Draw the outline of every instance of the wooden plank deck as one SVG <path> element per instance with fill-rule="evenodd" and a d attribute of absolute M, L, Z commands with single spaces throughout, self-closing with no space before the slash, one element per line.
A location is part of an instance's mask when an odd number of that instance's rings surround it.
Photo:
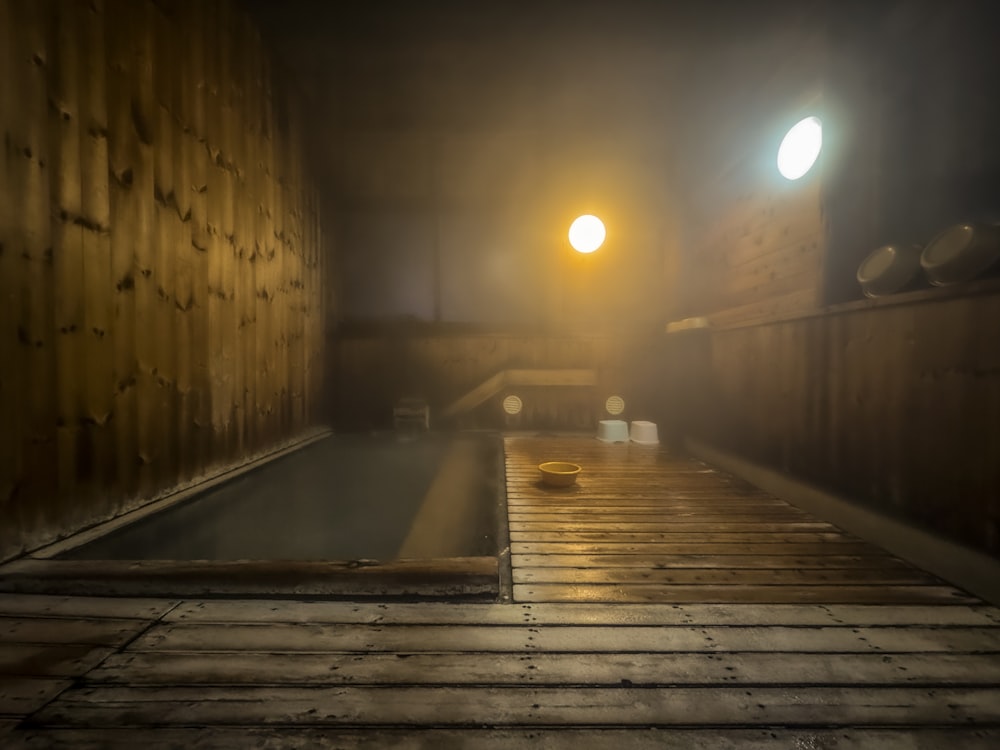
<path fill-rule="evenodd" d="M 694 459 L 672 456 L 660 447 L 604 443 L 592 438 L 507 436 L 505 445 L 514 601 L 524 602 L 795 603 L 972 603 L 975 598 L 861 540 L 739 480 Z M 569 488 L 548 488 L 541 484 L 537 464 L 552 460 L 567 460 L 584 467 L 576 485 Z"/>
<path fill-rule="evenodd" d="M 1000 742 L 1000 609 L 984 605 L 787 605 L 511 604 L 242 600 L 188 600 L 122 611 L 123 600 L 0 595 L 0 610 L 9 617 L 48 620 L 44 633 L 65 632 L 67 644 L 31 643 L 31 632 L 3 630 L 0 744 L 6 748 L 467 747 L 664 747 L 668 748 L 937 747 L 947 740 L 968 748 L 993 748 Z M 75 634 L 72 626 L 78 617 L 111 622 L 95 639 L 92 625 Z M 87 645 L 125 631 L 139 635 L 113 645 Z"/>
<path fill-rule="evenodd" d="M 585 601 L 493 603 L 196 598 L 148 599 L 0 594 L 0 747 L 9 748 L 358 748 L 629 748 L 785 750 L 790 747 L 894 750 L 956 746 L 975 750 L 1000 747 L 1000 609 L 975 600 L 777 500 L 695 463 L 582 441 L 550 444 L 587 468 L 579 488 L 557 496 L 533 486 L 532 465 L 548 447 L 519 438 L 508 442 L 511 519 L 527 534 L 575 529 L 578 533 L 653 534 L 653 552 L 618 539 L 571 541 L 531 539 L 538 551 L 514 553 L 515 593 Z M 773 534 L 770 541 L 740 540 L 742 534 Z M 823 534 L 820 540 L 798 541 L 797 534 Z M 689 535 L 727 536 L 692 543 Z"/>

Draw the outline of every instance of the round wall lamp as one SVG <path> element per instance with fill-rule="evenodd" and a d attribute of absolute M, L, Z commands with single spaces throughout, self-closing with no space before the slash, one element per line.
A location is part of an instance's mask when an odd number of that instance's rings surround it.
<path fill-rule="evenodd" d="M 522 411 L 523 403 L 521 399 L 516 395 L 507 395 L 502 404 L 503 410 L 509 415 L 517 415 Z"/>
<path fill-rule="evenodd" d="M 621 415 L 625 408 L 625 403 L 623 398 L 617 395 L 613 395 L 608 397 L 605 403 L 605 409 L 608 414 L 614 416 Z"/>
<path fill-rule="evenodd" d="M 568 234 L 570 245 L 578 252 L 586 254 L 596 251 L 603 243 L 606 237 L 606 230 L 603 223 L 598 217 L 591 215 L 583 215 L 574 220 Z"/>
<path fill-rule="evenodd" d="M 782 176 L 791 181 L 798 180 L 810 171 L 816 162 L 822 149 L 823 138 L 822 123 L 818 117 L 810 116 L 800 121 L 789 130 L 783 139 L 779 148 L 777 158 L 777 167 Z"/>

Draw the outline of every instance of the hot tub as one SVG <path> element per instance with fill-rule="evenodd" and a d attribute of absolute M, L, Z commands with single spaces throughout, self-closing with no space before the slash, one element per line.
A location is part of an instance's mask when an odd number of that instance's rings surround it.
<path fill-rule="evenodd" d="M 494 598 L 500 594 L 498 546 L 506 537 L 501 439 L 494 433 L 423 434 L 402 436 L 391 433 L 372 435 L 332 435 L 153 514 L 139 514 L 139 519 L 96 538 L 90 531 L 81 544 L 61 542 L 55 555 L 39 554 L 0 568 L 0 590 L 39 592 L 177 596 L 205 595 L 346 596 L 373 595 L 433 596 L 448 595 Z"/>

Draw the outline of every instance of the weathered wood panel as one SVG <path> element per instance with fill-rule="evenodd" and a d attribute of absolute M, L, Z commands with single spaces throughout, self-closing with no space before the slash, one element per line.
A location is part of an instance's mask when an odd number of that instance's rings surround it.
<path fill-rule="evenodd" d="M 613 602 L 725 602 L 742 603 L 841 602 L 909 604 L 947 603 L 970 603 L 976 601 L 975 597 L 965 595 L 949 586 L 931 586 L 924 584 L 913 586 L 884 585 L 876 586 L 827 585 L 812 582 L 808 585 L 797 586 L 789 583 L 762 585 L 739 584 L 725 585 L 697 582 L 692 585 L 646 584 L 521 584 L 513 586 L 515 601 L 566 602 L 594 601 Z"/>
<path fill-rule="evenodd" d="M 274 742 L 282 746 L 411 747 L 446 744 L 506 747 L 542 742 L 553 747 L 583 746 L 742 747 L 773 750 L 802 742 L 835 742 L 838 747 L 907 747 L 919 742 L 963 741 L 967 747 L 991 747 L 996 717 L 1000 621 L 996 608 L 983 606 L 705 605 L 474 604 L 393 602 L 234 600 L 186 601 L 156 622 L 172 602 L 0 597 L 0 620 L 26 623 L 20 632 L 38 631 L 47 642 L 22 645 L 24 658 L 4 665 L 5 646 L 0 645 L 0 667 L 9 668 L 9 686 L 0 702 L 10 718 L 28 718 L 4 738 L 12 747 L 177 747 L 223 747 Z M 120 648 L 95 666 L 95 654 L 76 644 L 83 638 L 114 637 L 125 622 L 147 631 Z M 35 600 L 44 618 L 23 611 Z"/>
<path fill-rule="evenodd" d="M 55 354 L 56 342 L 52 241 L 50 140 L 48 136 L 49 54 L 53 42 L 48 32 L 51 18 L 52 3 L 7 3 L 10 23 L 4 30 L 6 59 L 13 69 L 3 75 L 16 106 L 5 107 L 1 114 L 5 132 L 6 166 L 4 200 L 11 203 L 10 223 L 1 227 L 4 247 L 11 257 L 5 270 L 11 273 L 4 283 L 8 291 L 3 317 L 10 315 L 14 324 L 5 329 L 16 343 L 13 359 L 19 366 L 2 368 L 18 374 L 8 382 L 16 407 L 4 413 L 4 433 L 11 427 L 12 442 L 4 443 L 13 453 L 13 475 L 8 479 L 9 495 L 3 511 L 7 528 L 43 526 L 52 522 L 56 507 L 43 507 L 34 498 L 57 496 L 55 463 L 57 426 Z"/>
<path fill-rule="evenodd" d="M 300 433 L 318 419 L 318 393 L 322 364 L 324 279 L 319 279 L 322 232 L 304 165 L 300 110 L 291 92 L 278 103 L 262 92 L 272 65 L 256 31 L 235 3 L 224 0 L 203 3 L 103 0 L 87 3 L 3 1 L 1 123 L 5 136 L 0 237 L 3 315 L 0 351 L 20 363 L 0 379 L 4 426 L 0 452 L 0 558 L 6 558 L 246 459 Z M 262 306 L 255 271 L 261 258 L 275 268 Z M 264 347 L 257 326 L 266 320 Z M 313 231 L 302 228 L 308 214 Z M 270 380 L 257 382 L 260 369 Z"/>
<path fill-rule="evenodd" d="M 112 327 L 113 353 L 112 363 L 113 411 L 115 417 L 112 421 L 116 451 L 115 476 L 121 494 L 111 507 L 120 507 L 126 497 L 137 492 L 139 462 L 137 453 L 138 433 L 136 322 L 136 293 L 135 238 L 139 232 L 140 209 L 137 189 L 133 189 L 141 146 L 133 121 L 131 99 L 133 89 L 132 80 L 135 63 L 129 19 L 136 5 L 125 0 L 108 0 L 105 4 L 109 160 L 108 167 L 111 178 L 109 188 L 110 216 L 111 275 L 114 286 Z"/>
<path fill-rule="evenodd" d="M 498 562 L 496 557 L 450 557 L 441 559 L 414 559 L 383 563 L 300 561 L 204 561 L 52 560 L 22 559 L 8 564 L 0 584 L 0 591 L 33 594 L 56 594 L 68 591 L 87 596 L 197 596 L 212 592 L 234 595 L 279 596 L 294 592 L 300 596 L 365 597 L 455 598 L 488 600 L 498 595 Z"/>
<path fill-rule="evenodd" d="M 863 297 L 855 272 L 868 253 L 886 243 L 925 245 L 937 232 L 958 221 L 995 221 L 999 149 L 992 135 L 1000 122 L 998 100 L 982 94 L 1000 72 L 1000 58 L 976 52 L 990 47 L 991 10 L 986 3 L 919 4 L 893 3 L 824 14 L 823 43 L 758 57 L 748 76 L 722 107 L 741 116 L 712 122 L 712 112 L 692 119 L 692 156 L 684 172 L 691 181 L 685 262 L 686 315 L 707 315 L 718 332 L 699 345 L 671 343 L 664 370 L 688 355 L 696 373 L 674 372 L 669 379 L 684 382 L 671 399 L 693 407 L 675 409 L 689 432 L 732 451 L 993 554 L 1000 552 L 998 413 L 996 267 L 982 281 L 877 303 L 852 302 L 854 310 L 821 306 Z M 830 121 L 817 174 L 781 188 L 772 166 L 782 113 L 818 114 Z M 756 72 L 781 88 L 814 96 L 794 103 L 746 84 Z M 728 154 L 718 173 L 703 176 L 701 160 L 710 161 L 712 149 Z M 708 81 L 710 70 L 692 73 L 695 87 Z M 775 134 L 754 139 L 753 121 Z M 804 314 L 823 315 L 822 319 L 801 320 Z"/>
<path fill-rule="evenodd" d="M 744 483 L 693 460 L 674 456 L 659 447 L 605 444 L 584 437 L 509 437 L 505 438 L 511 559 L 515 602 L 690 602 L 969 603 L 976 599 L 803 512 Z M 570 460 L 584 467 L 574 486 L 550 489 L 539 482 L 538 464 L 546 460 Z"/>
<path fill-rule="evenodd" d="M 590 727 L 585 729 L 547 728 L 515 729 L 487 728 L 442 729 L 406 728 L 355 729 L 291 727 L 270 728 L 258 727 L 162 728 L 153 733 L 148 729 L 104 728 L 98 729 L 57 729 L 17 736 L 26 748 L 89 750 L 130 750 L 138 745 L 154 750 L 184 748 L 266 747 L 271 745 L 304 750 L 328 745 L 346 750 L 384 748 L 411 750 L 421 747 L 475 747 L 490 750 L 515 750 L 533 744 L 557 750 L 602 750 L 609 747 L 628 747 L 637 750 L 716 750 L 720 748 L 744 748 L 748 750 L 785 750 L 789 747 L 835 746 L 843 750 L 878 748 L 882 750 L 910 750 L 915 747 L 937 748 L 954 744 L 970 750 L 993 750 L 1000 739 L 1000 731 L 984 728 L 865 728 L 807 729 L 772 727 L 764 729 L 645 728 L 637 730 Z"/>
<path fill-rule="evenodd" d="M 488 704 L 493 725 L 721 725 L 845 726 L 897 724 L 930 725 L 996 722 L 1000 717 L 1000 688 L 937 687 L 930 695 L 926 688 L 874 687 L 713 688 L 710 701 L 702 688 L 648 688 L 640 687 L 547 689 L 520 686 L 471 689 L 464 687 L 185 687 L 167 688 L 130 686 L 84 688 L 68 691 L 36 715 L 36 721 L 75 725 L 140 723 L 161 725 L 226 724 L 419 725 L 423 724 L 464 725 L 481 722 L 483 706 Z"/>
<path fill-rule="evenodd" d="M 748 319 L 758 308 L 774 314 L 776 301 L 786 298 L 796 301 L 792 309 L 784 309 L 786 313 L 814 310 L 821 305 L 822 267 L 826 244 L 818 179 L 811 179 L 805 184 L 757 190 L 737 198 L 714 215 L 687 262 L 684 270 L 688 276 L 685 309 L 689 315 L 724 314 L 729 320 L 738 314 L 741 319 Z"/>
<path fill-rule="evenodd" d="M 834 568 L 805 572 L 794 569 L 754 569 L 750 570 L 730 569 L 651 569 L 636 566 L 608 569 L 592 569 L 568 566 L 542 566 L 536 569 L 525 567 L 513 571 L 513 583 L 518 584 L 613 585 L 624 584 L 634 586 L 681 584 L 758 586 L 763 585 L 782 585 L 853 586 L 856 592 L 859 585 L 902 584 L 920 585 L 926 582 L 926 575 L 916 570 L 903 568 L 887 571 L 879 569 Z"/>
<path fill-rule="evenodd" d="M 0 677 L 20 676 L 45 677 L 76 677 L 94 668 L 113 653 L 113 649 L 81 644 L 58 645 L 27 643 L 0 643 Z"/>
<path fill-rule="evenodd" d="M 22 679 L 0 682 L 0 715 L 6 715 L 27 714 L 39 709 L 72 684 L 70 681 L 64 680 L 37 678 L 26 679 Z"/>
<path fill-rule="evenodd" d="M 0 616 L 0 642 L 83 644 L 102 646 L 118 646 L 142 632 L 147 626 L 143 620 L 103 618 L 81 618 L 67 619 L 43 617 L 32 617 Z"/>
<path fill-rule="evenodd" d="M 606 566 L 617 568 L 636 567 L 658 569 L 694 568 L 699 569 L 721 568 L 726 569 L 808 569 L 819 570 L 829 568 L 840 569 L 844 568 L 886 570 L 898 567 L 906 567 L 905 563 L 887 560 L 883 554 L 849 555 L 823 554 L 810 555 L 796 554 L 768 555 L 764 553 L 752 554 L 735 553 L 731 550 L 709 554 L 707 550 L 700 550 L 701 553 L 683 554 L 647 553 L 642 555 L 606 553 L 598 554 L 548 552 L 544 554 L 522 553 L 520 559 L 523 565 L 530 568 L 557 567 L 594 567 Z"/>
<path fill-rule="evenodd" d="M 9 129 L 5 127 L 0 174 L 0 306 L 9 310 L 14 308 L 17 298 L 17 286 L 14 280 L 18 262 L 15 258 L 14 242 L 8 230 L 15 224 L 14 197 L 13 193 L 15 165 L 21 156 L 11 138 Z M 0 413 L 8 415 L 4 427 L 0 432 L 0 504 L 9 505 L 13 496 L 19 459 L 20 411 L 18 393 L 23 390 L 20 376 L 21 368 L 0 368 Z M 11 38 L 12 10 L 9 3 L 0 3 L 0 69 L 11 71 L 18 69 L 16 46 Z M 14 314 L 0 315 L 0 361 L 11 362 L 18 353 L 17 318 Z M 15 108 L 15 86 L 6 76 L 0 82 L 0 111 L 8 112 Z"/>
<path fill-rule="evenodd" d="M 398 624 L 502 625 L 533 624 L 567 625 L 576 624 L 599 625 L 810 625 L 873 626 L 897 623 L 904 617 L 907 624 L 946 627 L 957 625 L 972 626 L 1000 626 L 1000 609 L 989 606 L 924 606 L 886 607 L 867 605 L 776 605 L 732 607 L 712 604 L 672 605 L 629 604 L 612 607 L 590 604 L 553 604 L 537 603 L 498 607 L 490 604 L 468 603 L 458 608 L 449 603 L 386 603 L 302 601 L 230 600 L 184 601 L 163 615 L 165 622 L 255 622 L 371 624 L 393 625 Z M 36 599 L 51 602 L 47 597 L 15 597 L 15 603 Z M 70 598 L 59 606 L 78 607 Z"/>
<path fill-rule="evenodd" d="M 0 596 L 0 610 L 5 614 L 32 614 L 36 616 L 97 618 L 98 617 L 120 619 L 130 618 L 139 619 L 155 619 L 175 607 L 177 603 L 168 600 L 148 599 L 120 599 L 89 597 L 26 596 L 5 594 Z"/>
<path fill-rule="evenodd" d="M 534 651 L 610 653 L 623 650 L 632 651 L 710 652 L 719 651 L 761 652 L 774 650 L 825 653 L 963 653 L 995 651 L 1000 647 L 1000 628 L 994 627 L 830 627 L 775 626 L 764 629 L 732 626 L 633 626 L 623 632 L 614 626 L 560 626 L 556 627 L 484 626 L 475 627 L 411 625 L 389 626 L 310 623 L 289 624 L 285 623 L 173 623 L 156 626 L 135 640 L 130 647 L 140 651 L 330 651 L 364 653 L 383 652 L 452 652 L 465 651 L 506 653 Z"/>
<path fill-rule="evenodd" d="M 889 685 L 926 685 L 947 680 L 957 672 L 968 673 L 967 684 L 996 685 L 1000 680 L 1000 664 L 976 654 L 921 655 L 841 654 L 785 654 L 779 659 L 768 653 L 718 653 L 714 654 L 652 653 L 602 654 L 599 659 L 581 660 L 577 654 L 535 653 L 516 659 L 484 659 L 480 653 L 408 654 L 404 660 L 395 654 L 368 654 L 363 660 L 352 654 L 130 652 L 111 656 L 87 675 L 87 682 L 109 685 L 245 684 L 262 683 L 279 685 L 410 684 L 448 685 L 517 684 L 549 685 L 578 684 L 621 686 L 623 678 L 642 686 L 736 684 L 824 684 L 855 685 L 868 682 Z"/>
<path fill-rule="evenodd" d="M 1000 480 L 997 461 L 1000 451 L 1000 350 L 997 345 L 1000 295 L 988 292 L 965 297 L 918 296 L 892 305 L 857 303 L 826 315 L 712 331 L 701 356 L 688 363 L 696 371 L 678 396 L 699 406 L 683 417 L 683 430 L 710 443 L 830 489 L 887 514 L 899 516 L 996 555 L 1000 548 Z"/>

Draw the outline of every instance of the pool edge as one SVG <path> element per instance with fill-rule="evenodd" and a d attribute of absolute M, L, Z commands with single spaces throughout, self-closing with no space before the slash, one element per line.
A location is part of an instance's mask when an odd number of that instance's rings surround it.
<path fill-rule="evenodd" d="M 471 557 L 381 562 L 374 560 L 336 561 L 206 561 L 60 560 L 24 558 L 3 566 L 0 587 L 1 593 L 91 596 L 143 597 L 259 598 L 390 599 L 464 599 L 496 601 L 499 594 L 498 557 Z"/>
<path fill-rule="evenodd" d="M 258 469 L 274 461 L 334 435 L 334 430 L 321 428 L 310 432 L 269 452 L 260 455 L 242 464 L 229 467 L 193 483 L 182 486 L 111 518 L 81 529 L 63 538 L 47 544 L 0 564 L 0 575 L 10 563 L 26 559 L 49 560 L 76 549 L 115 531 L 195 497 L 218 485 L 223 484 Z"/>

